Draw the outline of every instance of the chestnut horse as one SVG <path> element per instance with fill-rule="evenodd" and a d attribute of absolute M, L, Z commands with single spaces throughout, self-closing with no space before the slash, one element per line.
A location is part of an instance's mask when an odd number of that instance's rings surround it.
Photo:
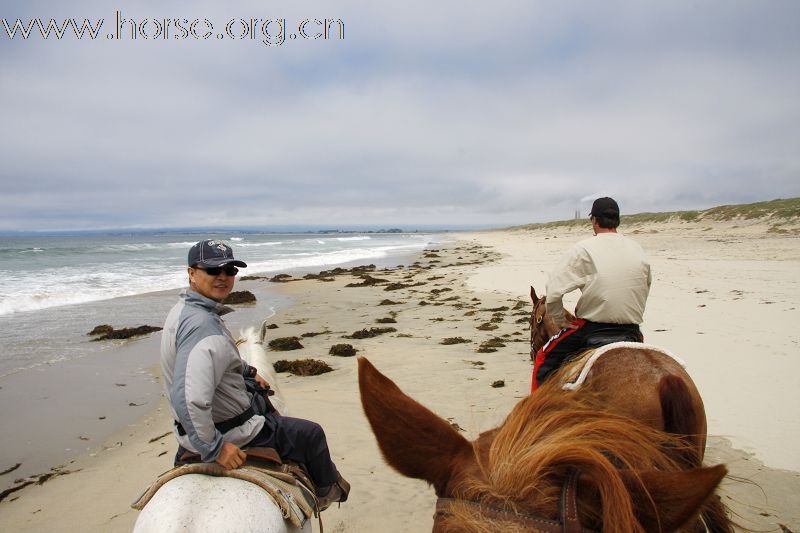
<path fill-rule="evenodd" d="M 723 464 L 708 468 L 684 466 L 684 456 L 672 452 L 688 447 L 680 438 L 607 407 L 605 394 L 584 390 L 564 391 L 556 380 L 549 380 L 535 393 L 520 401 L 500 427 L 481 434 L 473 443 L 466 440 L 450 424 L 408 396 L 364 358 L 358 360 L 362 406 L 386 461 L 403 475 L 429 481 L 438 496 L 433 531 L 466 531 L 486 533 L 497 531 L 580 532 L 587 529 L 615 533 L 663 531 L 733 531 L 725 514 L 709 514 L 701 520 L 700 513 L 727 472 Z"/>
<path fill-rule="evenodd" d="M 685 467 L 699 467 L 704 456 L 707 434 L 707 422 L 703 403 L 697 388 L 680 361 L 663 350 L 643 344 L 633 343 L 620 343 L 607 347 L 608 351 L 600 358 L 595 361 L 583 382 L 580 390 L 598 395 L 606 408 L 618 414 L 634 418 L 656 429 L 682 436 L 689 447 L 681 449 Z M 530 323 L 531 331 L 531 350 L 533 354 L 550 338 L 560 330 L 546 313 L 545 296 L 537 297 L 535 289 L 531 287 L 533 306 Z M 552 374 L 547 380 L 562 383 L 584 362 L 578 357 Z M 565 311 L 569 318 L 574 318 Z"/>

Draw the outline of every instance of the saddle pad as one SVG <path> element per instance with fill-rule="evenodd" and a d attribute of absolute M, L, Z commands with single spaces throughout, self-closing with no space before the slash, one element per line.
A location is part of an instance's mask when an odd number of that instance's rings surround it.
<path fill-rule="evenodd" d="M 593 350 L 589 350 L 576 361 L 576 367 L 573 372 L 567 377 L 562 387 L 563 390 L 577 390 L 584 382 L 594 363 L 602 356 L 611 350 L 619 348 L 628 348 L 645 349 L 655 351 L 667 356 L 674 360 L 684 368 L 686 368 L 686 363 L 677 356 L 665 349 L 649 344 L 634 342 L 617 342 L 602 346 Z"/>
<path fill-rule="evenodd" d="M 160 475 L 130 506 L 135 509 L 142 510 L 158 490 L 167 482 L 179 476 L 189 474 L 202 474 L 220 477 L 230 477 L 240 479 L 256 484 L 269 494 L 281 510 L 284 519 L 288 521 L 296 528 L 302 528 L 307 520 L 314 515 L 314 510 L 316 503 L 314 495 L 288 474 L 281 472 L 277 472 L 251 465 L 229 470 L 215 463 L 194 463 L 176 467 Z"/>

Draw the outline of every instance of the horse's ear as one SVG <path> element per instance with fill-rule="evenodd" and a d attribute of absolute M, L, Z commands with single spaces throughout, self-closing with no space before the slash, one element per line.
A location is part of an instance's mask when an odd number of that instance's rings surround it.
<path fill-rule="evenodd" d="M 472 460 L 474 456 L 471 444 L 444 420 L 405 394 L 388 378 L 382 374 L 365 358 L 358 357 L 359 383 L 362 405 L 383 454 L 388 463 L 405 476 L 426 480 L 433 485 L 438 495 L 443 495 L 454 466 L 459 463 L 457 459 Z"/>
<path fill-rule="evenodd" d="M 530 293 L 531 299 L 534 305 L 538 302 L 538 298 L 536 294 L 535 289 L 533 286 L 530 286 Z"/>
<path fill-rule="evenodd" d="M 662 471 L 633 472 L 621 470 L 623 479 L 630 492 L 636 515 L 645 531 L 671 531 L 677 529 L 698 513 L 702 505 L 707 501 L 728 471 L 724 465 L 717 466 L 670 472 Z"/>

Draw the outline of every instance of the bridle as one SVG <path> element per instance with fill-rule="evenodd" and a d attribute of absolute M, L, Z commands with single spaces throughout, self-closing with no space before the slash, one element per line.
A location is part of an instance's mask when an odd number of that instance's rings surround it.
<path fill-rule="evenodd" d="M 545 313 L 543 312 L 538 316 L 536 312 L 538 302 L 534 302 L 529 325 L 531 332 L 530 341 L 532 357 L 534 356 L 545 343 L 548 338 L 540 332 L 540 331 Z M 539 342 L 537 344 L 537 336 Z"/>
<path fill-rule="evenodd" d="M 559 508 L 559 520 L 553 520 L 522 512 L 505 509 L 486 503 L 460 498 L 449 498 L 441 497 L 437 499 L 435 519 L 439 516 L 453 515 L 452 506 L 457 505 L 464 505 L 477 511 L 482 515 L 496 520 L 513 522 L 524 527 L 532 533 L 596 533 L 595 530 L 590 530 L 582 527 L 577 514 L 577 484 L 580 474 L 580 470 L 572 468 L 566 475 L 562 489 Z"/>

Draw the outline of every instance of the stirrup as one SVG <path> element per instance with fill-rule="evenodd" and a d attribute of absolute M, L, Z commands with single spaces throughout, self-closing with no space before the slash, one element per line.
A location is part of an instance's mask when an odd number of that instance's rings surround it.
<path fill-rule="evenodd" d="M 327 494 L 318 497 L 317 501 L 319 512 L 323 511 L 329 507 L 333 503 L 342 503 L 348 500 L 350 489 L 350 485 L 337 471 L 337 481 L 333 484 L 331 486 Z"/>

